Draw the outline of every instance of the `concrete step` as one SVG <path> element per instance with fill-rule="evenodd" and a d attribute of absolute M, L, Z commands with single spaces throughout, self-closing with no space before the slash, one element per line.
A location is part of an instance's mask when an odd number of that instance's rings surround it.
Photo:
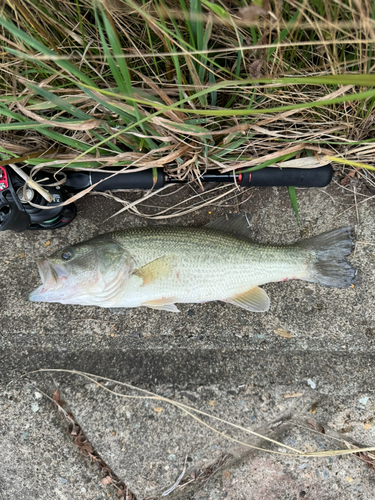
<path fill-rule="evenodd" d="M 0 233 L 2 266 L 0 359 L 1 391 L 14 387 L 19 403 L 9 405 L 8 419 L 13 419 L 13 453 L 44 453 L 44 432 L 37 442 L 20 442 L 26 424 L 34 433 L 40 426 L 39 414 L 32 412 L 33 392 L 24 395 L 29 382 L 15 382 L 20 375 L 39 368 L 63 368 L 83 371 L 129 383 L 177 398 L 246 426 L 265 426 L 285 411 L 301 418 L 311 414 L 311 404 L 318 401 L 322 409 L 318 415 L 337 430 L 352 426 L 349 435 L 360 437 L 368 444 L 374 443 L 372 427 L 363 428 L 373 412 L 375 371 L 374 357 L 375 335 L 374 291 L 375 242 L 374 200 L 366 200 L 369 192 L 357 185 L 358 213 L 355 208 L 353 195 L 334 184 L 324 189 L 298 190 L 301 230 L 296 223 L 286 189 L 253 189 L 239 194 L 230 210 L 247 211 L 255 239 L 261 242 L 288 243 L 338 227 L 350 225 L 355 228 L 358 243 L 350 261 L 361 271 L 361 282 L 353 287 L 341 290 L 295 281 L 264 286 L 271 299 L 270 311 L 263 314 L 249 313 L 233 306 L 216 303 L 181 306 L 181 314 L 138 309 L 127 310 L 31 303 L 27 296 L 39 283 L 35 260 L 39 257 L 104 232 L 147 222 L 134 216 L 122 215 L 102 224 L 120 206 L 102 197 L 87 197 L 79 203 L 79 215 L 71 225 L 61 230 L 15 234 Z M 32 376 L 51 396 L 55 384 L 59 385 L 84 431 L 120 477 L 140 499 L 157 495 L 171 486 L 181 472 L 185 458 L 198 452 L 189 467 L 204 467 L 232 449 L 232 444 L 183 416 L 175 409 L 163 408 L 159 415 L 149 402 L 111 401 L 91 385 L 73 376 L 45 374 Z M 268 455 L 262 454 L 228 464 L 229 477 L 220 475 L 220 481 L 213 478 L 198 491 L 193 484 L 173 493 L 173 498 L 223 498 L 260 498 L 273 498 L 262 474 L 249 475 L 245 467 L 272 469 L 275 498 L 296 498 L 311 481 L 303 472 L 294 473 L 301 464 L 283 457 L 279 461 Z M 360 498 L 356 486 L 363 484 L 362 498 L 367 499 L 366 486 L 372 472 L 358 459 L 350 458 L 342 469 L 347 476 L 334 483 L 337 487 L 329 498 Z M 213 206 L 167 224 L 201 225 L 223 213 L 226 209 Z M 82 497 L 58 486 L 65 498 L 107 498 L 107 490 L 94 490 Z M 321 483 L 322 489 L 304 498 L 326 498 L 329 493 L 322 481 L 324 477 L 311 472 L 314 484 Z M 53 480 L 47 473 L 43 476 L 47 491 L 32 498 L 52 498 Z M 336 470 L 338 458 L 332 463 L 314 459 L 315 469 Z M 52 411 L 51 403 L 43 400 L 45 415 Z M 292 393 L 304 393 L 295 399 L 283 397 Z M 51 415 L 49 423 L 57 428 L 60 424 Z M 77 452 L 65 444 L 69 458 Z M 249 490 L 258 491 L 257 496 L 244 496 Z M 10 499 L 20 498 L 18 493 L 7 493 Z M 166 205 L 165 199 L 161 198 L 152 204 Z M 365 406 L 358 402 L 365 397 L 370 398 Z M 275 481 L 280 471 L 284 474 L 282 481 Z M 348 475 L 354 466 L 357 476 Z M 31 478 L 25 474 L 25 485 Z M 61 433 L 62 442 L 68 438 Z"/>

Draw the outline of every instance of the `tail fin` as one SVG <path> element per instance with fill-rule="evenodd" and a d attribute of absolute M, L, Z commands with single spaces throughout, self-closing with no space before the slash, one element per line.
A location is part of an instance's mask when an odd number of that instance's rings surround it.
<path fill-rule="evenodd" d="M 305 280 L 308 281 L 321 284 L 321 285 L 341 288 L 345 288 L 357 281 L 356 270 L 347 262 L 346 258 L 351 252 L 353 248 L 352 228 L 346 227 L 327 232 L 320 235 L 303 241 L 298 244 L 300 247 L 311 251 L 312 257 L 310 264 L 310 277 Z"/>

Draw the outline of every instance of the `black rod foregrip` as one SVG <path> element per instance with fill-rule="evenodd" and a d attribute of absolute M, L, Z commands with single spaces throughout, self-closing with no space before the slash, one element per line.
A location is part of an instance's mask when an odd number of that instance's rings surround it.
<path fill-rule="evenodd" d="M 109 190 L 124 189 L 149 189 L 154 188 L 158 189 L 164 186 L 164 174 L 162 168 L 152 169 L 148 169 L 141 171 L 130 173 L 120 173 L 114 176 L 112 175 L 120 168 L 106 168 L 114 173 L 102 172 L 78 172 L 72 171 L 67 173 L 67 179 L 65 184 L 66 190 L 75 192 L 80 191 L 99 182 L 101 182 L 92 190 L 102 192 Z M 153 174 L 156 173 L 155 179 Z"/>

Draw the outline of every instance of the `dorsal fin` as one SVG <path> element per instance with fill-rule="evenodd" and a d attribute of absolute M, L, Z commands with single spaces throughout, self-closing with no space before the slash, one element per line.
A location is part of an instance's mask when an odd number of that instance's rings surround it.
<path fill-rule="evenodd" d="M 251 238 L 251 232 L 248 219 L 247 214 L 229 214 L 221 217 L 205 225 L 204 227 L 214 229 L 225 232 L 242 237 Z"/>

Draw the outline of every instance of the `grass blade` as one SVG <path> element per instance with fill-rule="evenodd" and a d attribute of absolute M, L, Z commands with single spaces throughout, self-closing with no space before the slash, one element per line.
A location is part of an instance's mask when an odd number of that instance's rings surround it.
<path fill-rule="evenodd" d="M 291 201 L 292 207 L 294 211 L 297 221 L 298 225 L 300 224 L 299 215 L 297 198 L 295 188 L 294 186 L 289 186 L 288 188 L 289 196 Z"/>
<path fill-rule="evenodd" d="M 0 25 L 7 30 L 12 33 L 13 36 L 16 36 L 22 40 L 25 44 L 42 53 L 43 55 L 51 57 L 60 67 L 64 69 L 69 73 L 70 73 L 83 83 L 90 86 L 96 86 L 93 81 L 67 60 L 59 57 L 59 55 L 18 28 L 11 22 L 0 16 Z"/>
<path fill-rule="evenodd" d="M 202 15 L 202 9 L 201 0 L 190 0 L 190 13 L 191 15 L 190 24 L 193 37 L 192 41 L 192 45 L 198 50 L 202 50 L 204 37 Z"/>

